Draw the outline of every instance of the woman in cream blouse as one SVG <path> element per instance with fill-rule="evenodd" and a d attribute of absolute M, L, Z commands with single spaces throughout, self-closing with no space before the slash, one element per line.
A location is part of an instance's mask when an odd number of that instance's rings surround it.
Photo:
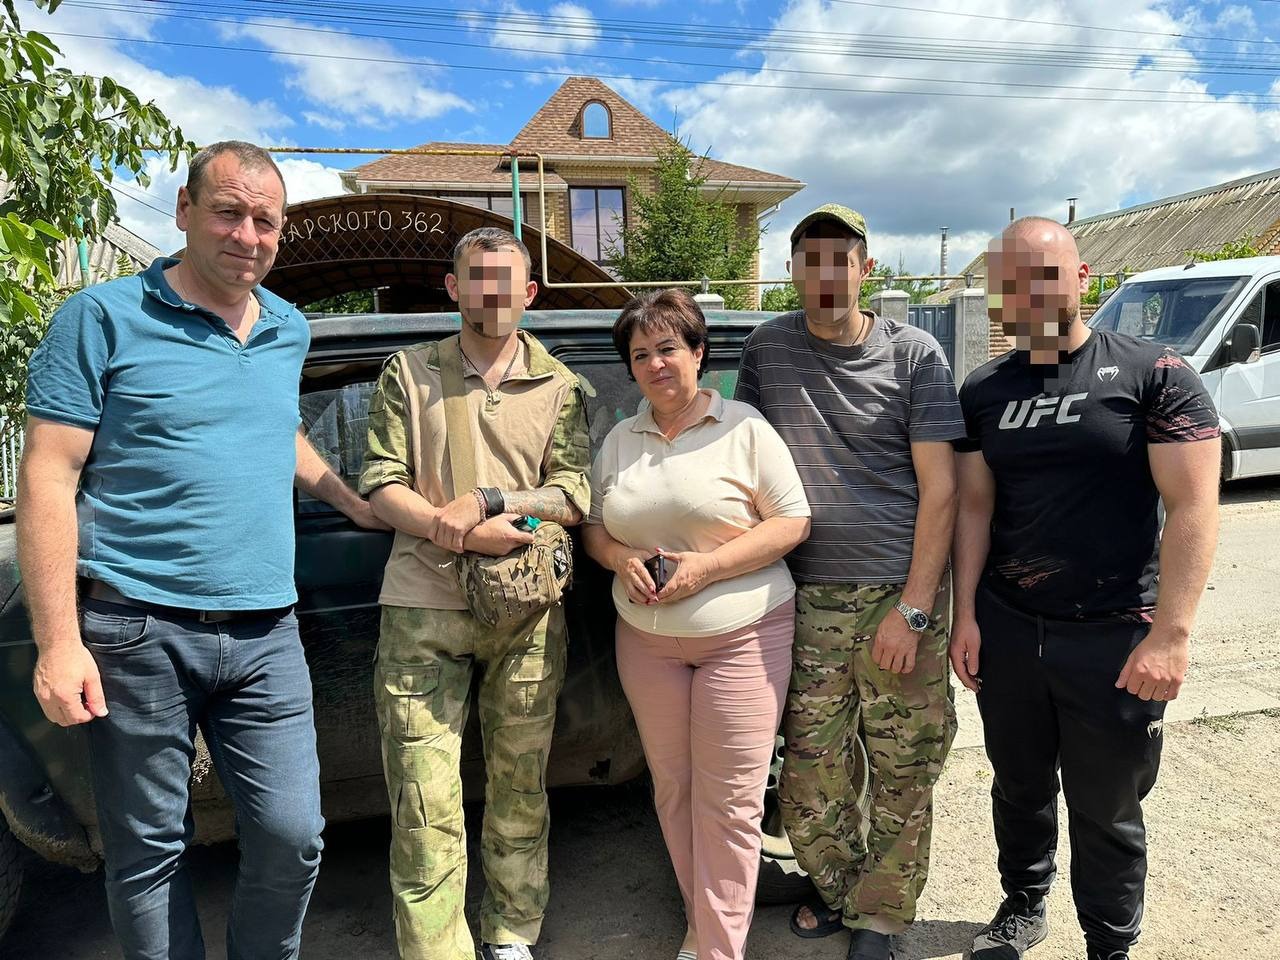
<path fill-rule="evenodd" d="M 684 902 L 688 929 L 678 960 L 741 960 L 753 910 L 764 789 L 789 680 L 794 619 L 794 585 L 782 558 L 808 535 L 810 510 L 790 453 L 772 427 L 750 406 L 697 387 L 708 360 L 707 323 L 690 295 L 672 288 L 637 297 L 624 308 L 613 328 L 614 343 L 649 405 L 639 415 L 618 424 L 606 438 L 593 467 L 592 511 L 585 532 L 586 551 L 614 574 L 618 669 L 636 720 L 654 782 L 657 811 Z M 665 584 L 656 584 L 644 561 L 660 555 L 674 570 Z"/>

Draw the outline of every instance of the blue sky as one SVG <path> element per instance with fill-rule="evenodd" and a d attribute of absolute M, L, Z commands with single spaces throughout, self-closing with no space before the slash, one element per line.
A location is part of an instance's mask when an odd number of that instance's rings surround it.
<path fill-rule="evenodd" d="M 403 147 L 431 140 L 507 142 L 568 74 L 597 74 L 664 126 L 720 158 L 793 176 L 810 185 L 775 214 L 764 244 L 765 270 L 776 275 L 785 256 L 779 239 L 806 209 L 834 199 L 864 211 L 871 226 L 873 255 L 916 272 L 936 271 L 939 225 L 951 228 L 952 269 L 959 269 L 1007 219 L 1008 209 L 1063 217 L 1067 196 L 1079 196 L 1083 216 L 1280 166 L 1280 3 L 1059 2 L 1055 0 L 794 0 L 783 2 L 460 0 L 455 6 L 392 0 L 68 0 L 50 17 L 28 8 L 24 23 L 51 33 L 74 69 L 112 76 L 158 103 L 199 142 L 233 135 L 275 145 Z M 182 177 L 159 170 L 149 191 L 128 187 L 119 204 L 125 224 L 164 248 L 178 239 L 167 215 Z M 336 172 L 359 158 L 286 158 L 285 170 L 293 199 L 338 192 Z"/>

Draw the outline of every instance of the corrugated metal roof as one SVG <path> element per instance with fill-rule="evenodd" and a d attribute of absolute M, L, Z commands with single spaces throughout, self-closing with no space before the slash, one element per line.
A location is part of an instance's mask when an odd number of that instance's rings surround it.
<path fill-rule="evenodd" d="M 1189 251 L 1215 250 L 1229 242 L 1247 238 L 1264 249 L 1270 247 L 1280 232 L 1280 168 L 1244 178 L 1132 207 L 1077 220 L 1068 227 L 1076 237 L 1082 259 L 1091 266 L 1091 273 L 1111 275 L 1123 269 L 1129 273 L 1187 262 Z M 960 273 L 985 274 L 985 254 L 981 254 Z"/>

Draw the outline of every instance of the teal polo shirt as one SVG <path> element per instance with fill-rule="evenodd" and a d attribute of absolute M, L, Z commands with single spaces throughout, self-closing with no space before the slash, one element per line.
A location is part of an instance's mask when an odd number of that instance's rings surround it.
<path fill-rule="evenodd" d="M 309 326 L 295 307 L 260 287 L 253 290 L 262 310 L 244 345 L 215 313 L 182 300 L 165 280 L 162 271 L 179 261 L 160 257 L 141 275 L 113 280 L 76 293 L 54 314 L 49 331 L 29 362 L 27 408 L 31 415 L 95 432 L 77 499 L 80 574 L 105 582 L 132 599 L 164 605 L 219 610 L 273 608 L 295 603 L 293 498 L 301 368 L 309 346 Z"/>

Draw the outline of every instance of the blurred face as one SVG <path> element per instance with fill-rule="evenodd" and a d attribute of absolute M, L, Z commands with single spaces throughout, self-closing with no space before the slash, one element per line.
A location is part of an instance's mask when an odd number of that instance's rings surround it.
<path fill-rule="evenodd" d="M 279 178 L 272 169 L 245 169 L 233 154 L 224 154 L 215 158 L 206 169 L 197 201 L 184 186 L 179 190 L 176 223 L 185 232 L 187 244 L 184 260 L 210 288 L 231 293 L 242 293 L 257 285 L 269 271 L 275 259 L 284 221 L 284 190 Z"/>
<path fill-rule="evenodd" d="M 1048 223 L 1043 227 L 1003 234 L 989 245 L 987 254 L 988 313 L 1018 350 L 1030 352 L 1032 361 L 1038 363 L 1059 363 L 1065 360 L 1068 332 L 1079 315 L 1080 294 L 1088 285 L 1088 266 L 1079 262 L 1074 241 L 1066 230 Z"/>
<path fill-rule="evenodd" d="M 852 239 L 803 237 L 794 251 L 788 266 L 805 312 L 806 321 L 818 326 L 841 326 L 856 308 L 864 272 Z"/>
<path fill-rule="evenodd" d="M 670 327 L 660 327 L 651 331 L 646 331 L 637 326 L 630 339 L 630 370 L 642 393 L 657 412 L 676 412 L 691 402 L 698 389 L 698 370 L 703 354 L 703 348 L 691 349 L 680 334 Z"/>
<path fill-rule="evenodd" d="M 473 248 L 466 252 L 457 273 L 446 275 L 446 288 L 451 298 L 456 301 L 468 327 L 481 336 L 496 339 L 506 338 L 516 329 L 525 308 L 532 302 L 537 290 L 536 284 L 528 279 L 522 253 L 512 248 L 490 251 Z"/>

